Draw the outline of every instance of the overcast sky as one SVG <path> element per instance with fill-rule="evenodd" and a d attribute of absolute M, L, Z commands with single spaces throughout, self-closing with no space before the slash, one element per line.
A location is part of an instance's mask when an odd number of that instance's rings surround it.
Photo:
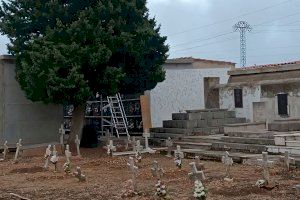
<path fill-rule="evenodd" d="M 239 32 L 233 32 L 233 25 L 240 20 L 246 20 L 253 28 L 252 32 L 247 34 L 247 65 L 273 63 L 300 60 L 300 0 L 148 0 L 148 5 L 151 15 L 156 17 L 159 24 L 161 24 L 161 34 L 168 36 L 168 43 L 170 46 L 170 58 L 188 56 L 210 59 L 223 60 L 236 62 L 239 67 L 240 57 Z"/>
<path fill-rule="evenodd" d="M 252 32 L 247 33 L 247 65 L 273 63 L 300 60 L 300 0 L 148 0 L 148 6 L 151 15 L 155 17 L 161 26 L 161 34 L 167 36 L 170 47 L 169 58 L 194 56 L 192 57 L 201 58 L 221 60 L 236 62 L 239 67 L 240 58 L 239 32 L 233 32 L 233 25 L 241 20 L 247 21 L 253 28 Z M 6 54 L 6 44 L 9 42 L 4 35 L 0 39 L 0 54 Z"/>

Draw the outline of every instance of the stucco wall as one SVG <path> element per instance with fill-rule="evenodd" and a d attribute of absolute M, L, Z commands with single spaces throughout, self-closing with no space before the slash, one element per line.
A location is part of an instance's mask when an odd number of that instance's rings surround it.
<path fill-rule="evenodd" d="M 246 121 L 252 122 L 253 120 L 253 102 L 260 102 L 261 89 L 260 86 L 244 86 L 243 88 L 242 86 L 243 92 L 243 108 L 235 108 L 234 99 L 234 88 L 230 87 L 226 87 L 220 88 L 220 108 L 232 110 L 236 112 L 236 116 L 239 117 L 244 117 L 248 120 Z"/>
<path fill-rule="evenodd" d="M 220 83 L 223 84 L 227 82 L 228 78 L 227 72 L 231 67 L 218 68 L 214 69 L 189 69 L 185 66 L 183 67 L 177 66 L 177 68 L 166 68 L 166 80 L 160 83 L 152 90 L 150 92 L 151 111 L 152 125 L 154 127 L 158 127 L 162 126 L 162 121 L 171 119 L 172 113 L 173 113 L 190 109 L 202 109 L 205 107 L 204 98 L 204 77 L 220 77 Z"/>
<path fill-rule="evenodd" d="M 2 141 L 7 139 L 9 144 L 15 144 L 19 138 L 22 138 L 24 144 L 33 144 L 46 143 L 58 141 L 58 129 L 62 120 L 63 115 L 61 106 L 53 105 L 45 105 L 41 103 L 34 103 L 28 100 L 25 96 L 24 92 L 20 88 L 19 84 L 15 79 L 14 63 L 12 61 L 6 62 L 2 60 L 2 62 L 4 69 L 3 73 L 4 75 L 4 105 L 3 103 L 4 109 L 4 127 Z"/>

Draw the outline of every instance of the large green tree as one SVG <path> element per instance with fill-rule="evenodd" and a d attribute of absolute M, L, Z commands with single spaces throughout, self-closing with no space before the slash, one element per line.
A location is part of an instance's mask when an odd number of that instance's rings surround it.
<path fill-rule="evenodd" d="M 156 23 L 155 19 L 150 17 L 146 5 L 146 0 L 22 0 L 11 0 L 7 2 L 2 1 L 0 12 L 0 29 L 3 34 L 7 35 L 10 40 L 8 47 L 9 53 L 16 57 L 16 78 L 29 99 L 33 101 L 41 101 L 45 103 L 66 104 L 73 104 L 75 107 L 70 139 L 73 140 L 75 135 L 80 133 L 83 125 L 84 115 L 84 106 L 87 99 L 97 92 L 106 95 L 114 94 L 118 92 L 127 93 L 139 93 L 154 88 L 158 82 L 163 81 L 165 76 L 162 65 L 167 58 L 168 47 L 165 43 L 167 38 L 159 35 L 160 28 Z"/>

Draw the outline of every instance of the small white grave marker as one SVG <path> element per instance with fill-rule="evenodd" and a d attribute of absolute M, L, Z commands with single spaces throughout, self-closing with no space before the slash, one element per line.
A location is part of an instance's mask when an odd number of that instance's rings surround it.
<path fill-rule="evenodd" d="M 17 163 L 19 155 L 21 151 L 22 147 L 22 139 L 19 139 L 18 143 L 16 145 L 16 150 L 13 162 L 16 163 Z"/>
<path fill-rule="evenodd" d="M 167 152 L 167 157 L 172 157 L 172 152 L 173 142 L 171 138 L 170 137 L 166 140 Z"/>
<path fill-rule="evenodd" d="M 113 144 L 113 140 L 110 140 L 109 143 L 109 145 L 107 145 L 107 154 L 111 156 L 113 155 L 113 151 L 116 151 L 116 148 Z"/>
<path fill-rule="evenodd" d="M 64 139 L 65 131 L 64 126 L 62 123 L 59 129 L 60 141 L 60 143 L 63 147 L 64 145 Z"/>
<path fill-rule="evenodd" d="M 175 156 L 174 160 L 176 165 L 180 170 L 182 166 L 182 159 L 184 158 L 184 154 L 181 150 L 181 148 L 178 144 L 177 147 L 175 151 L 174 152 L 174 158 Z"/>
<path fill-rule="evenodd" d="M 132 174 L 132 181 L 134 192 L 137 192 L 137 179 L 138 171 L 138 167 L 134 165 L 134 159 L 131 157 L 129 157 L 129 162 L 127 164 L 128 168 L 129 167 Z"/>
<path fill-rule="evenodd" d="M 46 151 L 44 157 L 45 161 L 44 165 L 44 169 L 48 169 L 49 165 L 49 160 L 51 156 L 51 145 L 48 145 L 47 149 L 46 147 Z"/>
<path fill-rule="evenodd" d="M 79 135 L 76 135 L 75 144 L 76 144 L 77 154 L 78 157 L 81 157 L 80 148 L 80 140 L 78 136 Z"/>
<path fill-rule="evenodd" d="M 5 141 L 3 146 L 4 148 L 2 154 L 3 154 L 3 158 L 1 159 L 0 160 L 0 161 L 4 161 L 9 150 L 8 148 L 7 141 Z"/>
<path fill-rule="evenodd" d="M 66 159 L 66 161 L 63 166 L 63 168 L 66 174 L 70 174 L 71 172 L 71 162 L 70 160 L 72 153 L 70 152 L 69 145 L 66 145 L 65 155 Z"/>
<path fill-rule="evenodd" d="M 201 163 L 200 158 L 199 156 L 195 156 L 195 161 L 197 170 L 204 170 L 204 165 L 205 164 Z"/>
<path fill-rule="evenodd" d="M 50 159 L 51 163 L 53 164 L 55 168 L 54 172 L 57 172 L 57 163 L 59 159 L 59 157 L 57 155 L 56 147 L 57 146 L 53 145 L 52 155 Z"/>
<path fill-rule="evenodd" d="M 193 162 L 189 163 L 189 164 L 191 168 L 191 172 L 189 173 L 188 174 L 188 175 L 190 179 L 190 180 L 194 181 L 198 180 L 201 181 L 205 180 L 205 176 L 203 171 L 199 171 L 197 170 L 195 162 Z"/>
<path fill-rule="evenodd" d="M 291 157 L 290 156 L 289 152 L 287 151 L 286 150 L 284 156 L 280 156 L 280 159 L 284 164 L 288 171 L 290 170 L 290 164 L 296 165 L 295 164 L 295 159 Z"/>
<path fill-rule="evenodd" d="M 145 139 L 145 150 L 149 152 L 147 153 L 155 153 L 155 150 L 151 149 L 149 146 L 149 141 L 150 133 L 148 129 L 146 129 L 143 134 L 143 136 Z"/>
<path fill-rule="evenodd" d="M 230 156 L 228 152 L 226 150 L 225 155 L 226 156 L 222 156 L 222 162 L 226 167 L 226 174 L 225 178 L 227 179 L 231 179 L 230 170 L 231 165 L 232 167 L 233 161 L 233 160 Z"/>
<path fill-rule="evenodd" d="M 267 185 L 269 182 L 270 177 L 269 176 L 269 165 L 270 167 L 273 163 L 273 161 L 269 161 L 268 158 L 268 153 L 266 152 L 262 152 L 262 157 L 263 157 L 262 159 L 258 159 L 258 164 L 262 166 L 263 170 L 263 179 L 261 180 L 264 182 L 260 184 L 264 185 Z"/>
<path fill-rule="evenodd" d="M 86 180 L 86 175 L 82 174 L 81 169 L 81 168 L 77 166 L 76 170 L 77 171 L 73 173 L 75 177 L 80 181 L 78 182 L 85 182 Z"/>
<path fill-rule="evenodd" d="M 153 177 L 156 177 L 159 181 L 164 173 L 164 170 L 160 167 L 159 166 L 157 161 L 154 161 L 151 170 Z"/>

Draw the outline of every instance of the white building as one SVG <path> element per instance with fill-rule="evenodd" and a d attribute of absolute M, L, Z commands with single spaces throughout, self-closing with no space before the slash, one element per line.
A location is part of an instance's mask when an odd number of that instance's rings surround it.
<path fill-rule="evenodd" d="M 220 92 L 220 108 L 222 108 L 236 111 L 236 117 L 245 117 L 250 122 L 260 122 L 271 121 L 284 118 L 284 119 L 291 118 L 300 118 L 300 61 L 285 63 L 273 64 L 249 67 L 237 69 L 227 72 L 230 76 L 227 84 L 222 84 L 217 86 Z"/>
<path fill-rule="evenodd" d="M 164 66 L 166 73 L 166 79 L 157 85 L 154 89 L 150 91 L 150 106 L 152 123 L 152 127 L 158 127 L 162 126 L 162 120 L 171 120 L 172 113 L 194 109 L 215 108 L 219 108 L 219 90 L 211 90 L 215 85 L 227 83 L 229 77 L 227 72 L 235 67 L 235 63 L 230 62 L 199 59 L 188 57 L 186 58 L 169 59 Z"/>

